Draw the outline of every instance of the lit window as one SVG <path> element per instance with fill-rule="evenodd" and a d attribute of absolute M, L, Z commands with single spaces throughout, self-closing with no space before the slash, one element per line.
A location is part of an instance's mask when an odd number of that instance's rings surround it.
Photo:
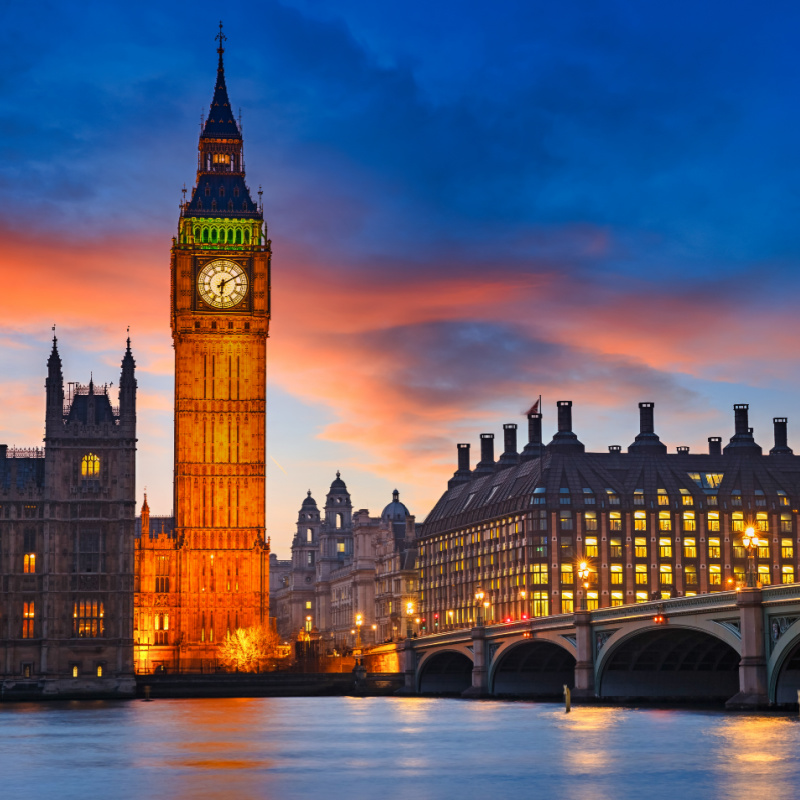
<path fill-rule="evenodd" d="M 588 531 L 597 531 L 597 517 L 596 512 L 585 512 L 584 519 L 585 517 L 585 529 Z"/>
<path fill-rule="evenodd" d="M 79 669 L 77 665 L 73 665 L 72 668 L 72 677 L 76 679 L 79 675 Z"/>
<path fill-rule="evenodd" d="M 685 489 L 681 488 L 680 491 L 683 506 L 693 506 L 693 498 L 691 494 Z"/>
<path fill-rule="evenodd" d="M 697 570 L 694 565 L 690 565 L 685 567 L 684 572 L 685 585 L 689 586 L 697 586 Z"/>
<path fill-rule="evenodd" d="M 764 565 L 758 564 L 758 580 L 764 585 L 768 585 L 771 583 L 770 576 L 770 569 L 768 565 Z"/>
<path fill-rule="evenodd" d="M 779 499 L 780 505 L 785 506 L 789 506 L 790 502 L 788 497 L 784 491 L 779 489 L 777 492 Z"/>
<path fill-rule="evenodd" d="M 35 573 L 36 556 L 35 553 L 24 553 L 24 560 L 23 569 L 24 573 Z"/>
<path fill-rule="evenodd" d="M 345 553 L 345 544 L 344 540 L 337 540 L 337 553 Z"/>
<path fill-rule="evenodd" d="M 743 513 L 739 512 L 734 512 L 732 515 L 732 531 L 744 531 L 744 518 Z M 720 531 L 719 530 L 718 514 L 717 516 L 717 527 L 712 530 Z"/>
<path fill-rule="evenodd" d="M 768 516 L 765 512 L 760 512 L 756 514 L 757 518 L 757 529 L 762 532 L 768 532 L 769 528 L 768 521 Z"/>
<path fill-rule="evenodd" d="M 103 666 L 101 665 L 97 665 L 96 671 L 97 677 L 102 677 L 103 675 Z"/>
<path fill-rule="evenodd" d="M 684 557 L 687 558 L 697 558 L 696 539 L 693 537 L 688 537 L 683 539 Z"/>
<path fill-rule="evenodd" d="M 793 559 L 793 540 L 785 538 L 781 540 L 781 557 L 784 559 Z"/>
<path fill-rule="evenodd" d="M 708 538 L 708 554 L 709 558 L 716 559 L 721 559 L 721 552 L 720 539 L 715 537 Z"/>
<path fill-rule="evenodd" d="M 622 606 L 624 603 L 623 592 L 619 591 L 611 591 L 611 607 Z"/>
<path fill-rule="evenodd" d="M 74 602 L 73 607 L 73 636 L 80 638 L 96 638 L 104 636 L 104 602 L 94 599 L 81 599 Z M 158 615 L 156 621 L 156 629 L 158 629 Z"/>
<path fill-rule="evenodd" d="M 770 559 L 770 552 L 769 543 L 765 543 L 758 547 L 758 551 L 757 554 L 759 559 Z M 765 542 L 762 539 L 761 542 Z"/>
<path fill-rule="evenodd" d="M 719 512 L 709 512 L 707 519 L 708 530 L 714 532 L 720 532 L 720 525 Z"/>
<path fill-rule="evenodd" d="M 660 584 L 663 586 L 671 586 L 673 583 L 673 578 L 672 565 L 662 564 L 659 567 Z"/>
<path fill-rule="evenodd" d="M 22 638 L 34 638 L 34 618 L 35 614 L 34 605 L 34 601 L 25 601 L 23 604 L 23 625 Z"/>
<path fill-rule="evenodd" d="M 640 511 L 635 511 L 634 514 L 634 529 L 637 531 L 646 531 L 647 527 L 646 512 Z"/>
<path fill-rule="evenodd" d="M 634 541 L 635 549 L 635 558 L 647 558 L 647 541 L 645 537 L 636 537 Z"/>
<path fill-rule="evenodd" d="M 573 583 L 573 568 L 572 564 L 561 564 L 561 581 L 562 585 L 569 585 Z"/>
<path fill-rule="evenodd" d="M 721 565 L 709 565 L 709 584 L 713 586 L 718 586 L 722 584 Z"/>
<path fill-rule="evenodd" d="M 794 567 L 790 565 L 784 565 L 782 568 L 782 583 L 786 584 L 795 582 L 794 575 Z"/>
<path fill-rule="evenodd" d="M 792 519 L 791 514 L 781 514 L 780 529 L 781 533 L 792 533 Z"/>
<path fill-rule="evenodd" d="M 566 592 L 562 592 L 562 613 L 574 613 L 574 601 L 573 592 L 569 591 L 564 591 Z"/>
<path fill-rule="evenodd" d="M 598 545 L 597 538 L 593 537 L 585 539 L 585 554 L 587 558 L 598 558 Z"/>
<path fill-rule="evenodd" d="M 610 566 L 611 578 L 611 584 L 620 585 L 623 583 L 623 569 L 622 565 L 618 564 L 613 564 Z"/>
<path fill-rule="evenodd" d="M 648 602 L 648 593 L 645 591 L 637 591 L 635 595 L 636 603 Z"/>
<path fill-rule="evenodd" d="M 599 605 L 599 597 L 597 591 L 587 591 L 587 610 L 597 610 Z"/>
<path fill-rule="evenodd" d="M 659 512 L 659 530 L 664 531 L 670 531 L 672 528 L 672 524 L 670 512 Z"/>
<path fill-rule="evenodd" d="M 696 520 L 694 512 L 683 512 L 683 530 L 686 532 L 694 532 L 696 529 Z"/>
<path fill-rule="evenodd" d="M 309 527 L 306 532 L 306 537 L 307 543 L 312 543 L 313 541 L 313 530 Z"/>
<path fill-rule="evenodd" d="M 312 601 L 306 601 L 305 606 L 307 610 L 310 610 L 312 607 Z"/>
<path fill-rule="evenodd" d="M 531 584 L 547 584 L 548 580 L 547 571 L 547 564 L 533 564 L 531 567 Z"/>
<path fill-rule="evenodd" d="M 646 585 L 648 582 L 647 565 L 641 564 L 637 564 L 635 567 L 635 580 L 636 584 L 642 585 Z"/>
<path fill-rule="evenodd" d="M 622 527 L 621 518 L 621 512 L 610 512 L 608 526 L 610 531 L 621 531 Z"/>
<path fill-rule="evenodd" d="M 532 614 L 537 617 L 547 616 L 549 612 L 549 603 L 547 593 L 540 591 L 532 592 Z"/>
<path fill-rule="evenodd" d="M 669 505 L 669 498 L 665 489 L 658 489 L 658 505 L 664 506 Z"/>
<path fill-rule="evenodd" d="M 661 558 L 672 558 L 672 542 L 671 538 L 667 537 L 660 537 L 659 540 L 659 553 Z"/>
<path fill-rule="evenodd" d="M 81 473 L 83 477 L 93 477 L 99 475 L 100 467 L 100 462 L 99 457 L 91 453 L 83 456 L 81 463 Z"/>
<path fill-rule="evenodd" d="M 613 558 L 622 558 L 622 542 L 621 538 L 610 538 L 610 556 Z"/>

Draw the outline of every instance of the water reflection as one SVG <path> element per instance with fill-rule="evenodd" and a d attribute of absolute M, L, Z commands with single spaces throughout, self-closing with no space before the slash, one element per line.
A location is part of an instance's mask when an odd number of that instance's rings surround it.
<path fill-rule="evenodd" d="M 750 798 L 754 787 L 769 787 L 770 800 L 795 798 L 800 769 L 793 756 L 800 744 L 800 726 L 789 716 L 734 716 L 711 712 L 641 710 L 577 706 L 567 715 L 559 705 L 518 702 L 472 702 L 426 698 L 283 698 L 279 699 L 162 700 L 151 702 L 0 705 L 0 762 L 4 796 L 158 798 L 348 798 L 370 794 L 385 800 L 393 798 L 475 798 L 547 795 L 568 800 L 641 798 L 673 800 L 678 791 L 702 797 Z"/>

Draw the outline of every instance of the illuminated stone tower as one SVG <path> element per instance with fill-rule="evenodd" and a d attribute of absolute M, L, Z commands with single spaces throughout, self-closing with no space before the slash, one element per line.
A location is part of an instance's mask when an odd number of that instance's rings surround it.
<path fill-rule="evenodd" d="M 177 595 L 177 631 L 173 625 L 169 639 L 184 669 L 210 664 L 226 631 L 268 622 L 269 547 L 265 537 L 265 468 L 266 346 L 270 316 L 270 247 L 261 207 L 253 200 L 245 180 L 242 134 L 230 108 L 223 67 L 224 38 L 220 25 L 217 80 L 210 110 L 199 140 L 197 182 L 190 199 L 182 205 L 177 238 L 173 240 L 171 260 L 171 326 L 175 351 L 175 456 L 174 483 L 175 531 L 178 554 Z"/>

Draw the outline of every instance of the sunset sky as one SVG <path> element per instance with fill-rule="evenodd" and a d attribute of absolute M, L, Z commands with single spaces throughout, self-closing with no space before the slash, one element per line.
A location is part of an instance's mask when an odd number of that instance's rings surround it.
<path fill-rule="evenodd" d="M 555 401 L 573 399 L 574 430 L 590 450 L 630 444 L 638 430 L 638 401 L 656 402 L 656 429 L 668 446 L 706 450 L 708 436 L 733 434 L 732 403 L 749 402 L 757 441 L 769 450 L 773 416 L 789 416 L 789 443 L 800 449 L 799 395 L 800 123 L 800 7 L 796 3 L 680 2 L 407 2 L 226 2 L 226 77 L 233 108 L 241 108 L 248 183 L 254 193 L 261 184 L 273 251 L 273 316 L 268 351 L 268 533 L 280 558 L 286 558 L 299 506 L 309 487 L 320 504 L 338 468 L 356 506 L 379 513 L 395 489 L 421 522 L 455 469 L 456 442 L 471 441 L 475 463 L 480 432 L 494 432 L 501 451 L 502 423 L 517 421 L 525 443 L 524 410 L 542 394 L 546 439 L 555 431 Z M 181 187 L 194 185 L 200 114 L 208 110 L 216 74 L 216 35 L 221 4 L 193 2 L 3 4 L 0 10 L 0 229 L 2 233 L 0 340 L 0 444 L 40 446 L 43 432 L 45 366 L 55 322 L 67 381 L 117 382 L 129 324 L 139 386 L 138 501 L 146 484 L 153 513 L 171 513 L 173 360 L 169 323 L 169 250 L 177 225 Z"/>

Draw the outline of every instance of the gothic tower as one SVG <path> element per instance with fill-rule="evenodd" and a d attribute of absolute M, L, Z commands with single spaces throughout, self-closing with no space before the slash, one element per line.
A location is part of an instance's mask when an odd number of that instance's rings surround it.
<path fill-rule="evenodd" d="M 266 347 L 270 317 L 270 246 L 261 208 L 252 198 L 245 180 L 242 136 L 228 99 L 223 65 L 224 39 L 220 28 L 218 73 L 212 103 L 199 140 L 197 180 L 190 199 L 182 204 L 177 237 L 173 241 L 171 260 L 171 326 L 175 351 L 175 405 L 174 486 L 175 532 L 180 554 L 178 581 L 178 629 L 174 634 L 183 668 L 192 668 L 215 658 L 217 644 L 229 630 L 268 622 L 268 544 L 265 539 L 265 469 Z"/>

